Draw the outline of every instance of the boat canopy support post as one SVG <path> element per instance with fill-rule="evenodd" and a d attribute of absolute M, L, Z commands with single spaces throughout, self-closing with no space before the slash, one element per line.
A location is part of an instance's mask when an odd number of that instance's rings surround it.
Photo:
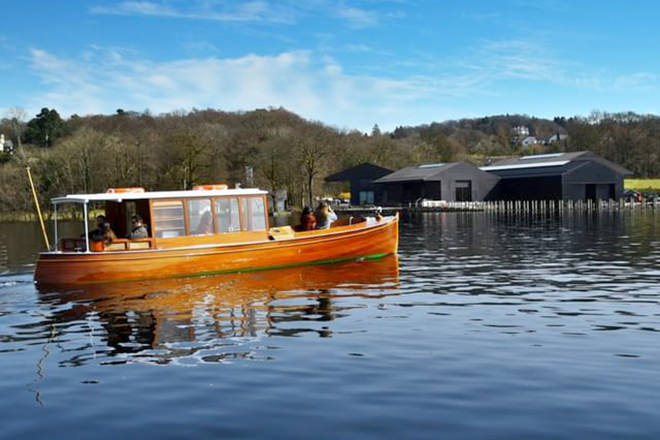
<path fill-rule="evenodd" d="M 90 252 L 89 242 L 88 225 L 88 201 L 83 202 L 84 221 L 84 225 L 85 247 L 85 252 L 88 253 Z"/>
<path fill-rule="evenodd" d="M 53 204 L 54 214 L 54 240 L 53 249 L 56 253 L 59 249 L 58 248 L 58 219 L 57 204 Z"/>

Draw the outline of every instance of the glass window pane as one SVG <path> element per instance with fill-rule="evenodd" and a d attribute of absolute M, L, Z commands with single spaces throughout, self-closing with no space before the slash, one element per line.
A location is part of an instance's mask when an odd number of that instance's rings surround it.
<path fill-rule="evenodd" d="M 208 235 L 213 234 L 213 218 L 211 210 L 211 203 L 210 199 L 194 199 L 188 201 L 188 210 L 190 235 Z"/>
<path fill-rule="evenodd" d="M 265 206 L 263 198 L 259 197 L 250 199 L 251 224 L 252 230 L 266 230 L 265 211 Z"/>
<path fill-rule="evenodd" d="M 265 211 L 265 206 L 263 198 L 259 197 L 244 197 L 246 198 L 241 198 L 242 220 L 245 230 L 266 230 Z"/>
<path fill-rule="evenodd" d="M 156 238 L 166 238 L 182 236 L 185 232 L 185 226 L 183 208 L 183 201 L 153 201 L 153 221 Z"/>
<path fill-rule="evenodd" d="M 217 221 L 216 232 L 221 233 L 227 232 L 240 231 L 239 211 L 237 198 L 214 199 L 215 210 Z"/>

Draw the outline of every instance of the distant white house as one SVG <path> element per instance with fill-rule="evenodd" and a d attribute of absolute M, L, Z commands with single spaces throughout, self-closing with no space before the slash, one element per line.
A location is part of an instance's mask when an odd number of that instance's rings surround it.
<path fill-rule="evenodd" d="M 4 134 L 0 134 L 0 147 L 1 151 L 5 153 L 12 154 L 13 152 L 13 143 L 10 139 L 5 139 L 5 135 Z"/>
<path fill-rule="evenodd" d="M 278 189 L 275 193 L 271 192 L 272 204 L 269 206 L 273 209 L 278 212 L 282 212 L 287 210 L 288 206 L 288 195 L 287 190 L 283 189 Z"/>
<path fill-rule="evenodd" d="M 536 137 L 532 136 L 527 136 L 520 141 L 520 144 L 523 146 L 527 146 L 539 143 Z"/>
<path fill-rule="evenodd" d="M 554 143 L 559 142 L 568 138 L 567 134 L 558 133 L 554 134 L 554 135 L 543 138 L 543 143 L 546 144 Z"/>
<path fill-rule="evenodd" d="M 529 136 L 530 132 L 528 127 L 526 126 L 516 126 L 512 128 L 513 135 L 519 138 L 523 138 Z"/>

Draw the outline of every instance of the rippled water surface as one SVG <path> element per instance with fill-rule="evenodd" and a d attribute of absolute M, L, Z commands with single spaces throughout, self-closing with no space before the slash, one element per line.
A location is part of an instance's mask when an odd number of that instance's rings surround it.
<path fill-rule="evenodd" d="M 26 224 L 0 225 L 0 327 L 0 438 L 216 438 L 305 439 L 436 438 L 660 439 L 660 220 L 657 213 L 577 215 L 554 219 L 507 218 L 479 213 L 444 213 L 413 216 L 402 221 L 400 255 L 375 261 L 203 278 L 112 285 L 64 291 L 36 290 L 31 281 L 38 229 Z"/>

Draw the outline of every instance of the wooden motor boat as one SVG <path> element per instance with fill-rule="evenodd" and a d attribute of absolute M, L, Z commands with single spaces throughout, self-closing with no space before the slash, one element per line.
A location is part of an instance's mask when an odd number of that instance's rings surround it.
<path fill-rule="evenodd" d="M 323 264 L 362 259 L 374 259 L 396 253 L 398 246 L 398 215 L 386 217 L 364 217 L 340 219 L 328 229 L 301 231 L 292 226 L 269 227 L 267 192 L 256 189 L 228 189 L 223 185 L 204 185 L 189 191 L 145 192 L 142 188 L 110 189 L 106 193 L 69 195 L 52 199 L 55 217 L 53 249 L 39 254 L 35 272 L 35 282 L 41 285 L 71 285 L 190 276 L 272 269 L 311 264 Z M 130 218 L 137 215 L 143 219 L 148 231 L 148 237 L 133 240 L 122 238 L 104 242 L 92 240 L 87 232 L 89 204 L 104 205 L 106 219 L 118 237 L 128 236 L 131 231 Z M 80 238 L 58 238 L 58 206 L 71 203 L 82 205 L 84 230 Z"/>

